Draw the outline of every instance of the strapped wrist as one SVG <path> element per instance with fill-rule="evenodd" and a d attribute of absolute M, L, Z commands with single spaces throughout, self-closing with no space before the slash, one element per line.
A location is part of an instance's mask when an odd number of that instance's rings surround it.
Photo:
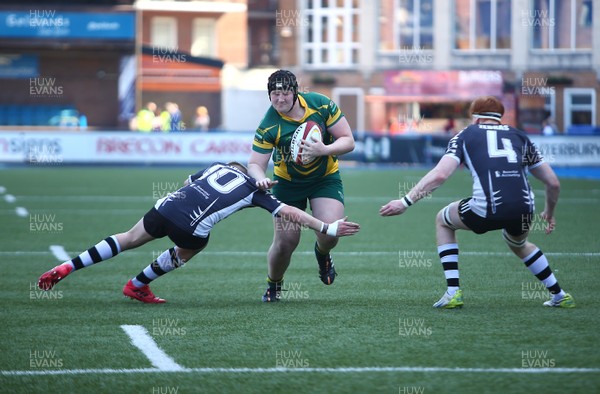
<path fill-rule="evenodd" d="M 335 237 L 337 236 L 337 232 L 339 221 L 339 220 L 328 225 L 328 227 L 326 230 L 326 234 L 330 236 Z"/>
<path fill-rule="evenodd" d="M 329 228 L 329 224 L 322 222 L 320 232 L 323 234 L 327 234 L 328 228 Z"/>
<path fill-rule="evenodd" d="M 403 205 L 407 208 L 414 204 L 414 203 L 407 194 L 400 200 Z"/>

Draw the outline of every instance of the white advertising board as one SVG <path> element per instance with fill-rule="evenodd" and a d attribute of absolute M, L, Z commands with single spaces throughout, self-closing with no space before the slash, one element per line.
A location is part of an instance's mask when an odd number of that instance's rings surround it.
<path fill-rule="evenodd" d="M 155 133 L 151 134 L 127 132 L 37 133 L 0 132 L 0 162 L 11 163 L 49 164 L 64 163 L 129 163 L 133 164 L 156 163 L 187 163 L 225 161 L 234 161 L 247 162 L 251 150 L 253 133 Z"/>

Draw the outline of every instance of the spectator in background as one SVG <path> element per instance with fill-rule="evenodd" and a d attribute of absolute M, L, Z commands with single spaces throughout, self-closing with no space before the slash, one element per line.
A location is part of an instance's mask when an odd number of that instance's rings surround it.
<path fill-rule="evenodd" d="M 165 109 L 159 109 L 154 119 L 153 126 L 153 131 L 158 132 L 170 132 L 170 115 L 166 108 L 171 104 L 168 101 L 165 105 Z"/>
<path fill-rule="evenodd" d="M 402 130 L 401 130 L 399 122 L 396 116 L 390 116 L 388 122 L 388 131 L 390 135 L 395 135 L 401 133 Z"/>
<path fill-rule="evenodd" d="M 196 117 L 194 123 L 194 125 L 197 130 L 204 131 L 208 131 L 210 122 L 210 118 L 208 110 L 205 106 L 198 106 L 196 112 Z"/>
<path fill-rule="evenodd" d="M 542 123 L 542 134 L 545 136 L 551 136 L 557 134 L 557 126 L 555 125 L 551 116 L 548 116 Z"/>
<path fill-rule="evenodd" d="M 147 102 L 146 107 L 139 111 L 136 118 L 136 125 L 135 129 L 142 132 L 150 132 L 153 130 L 153 126 L 155 117 L 155 113 L 157 108 L 156 104 L 153 102 Z"/>
<path fill-rule="evenodd" d="M 170 102 L 166 104 L 166 109 L 170 116 L 170 131 L 181 131 L 185 130 L 184 124 L 182 121 L 182 115 L 180 110 L 178 104 Z"/>
<path fill-rule="evenodd" d="M 444 131 L 446 134 L 450 134 L 454 135 L 456 132 L 455 126 L 455 122 L 452 116 L 449 116 L 447 120 L 445 125 L 444 126 Z"/>

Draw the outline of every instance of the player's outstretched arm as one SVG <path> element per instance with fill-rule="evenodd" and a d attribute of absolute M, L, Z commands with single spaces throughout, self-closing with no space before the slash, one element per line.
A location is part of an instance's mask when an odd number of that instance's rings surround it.
<path fill-rule="evenodd" d="M 264 190 L 270 189 L 273 185 L 277 184 L 277 181 L 273 181 L 266 176 L 266 171 L 271 155 L 268 153 L 264 154 L 253 151 L 252 150 L 248 164 L 248 175 L 256 180 L 256 185 L 259 189 Z"/>
<path fill-rule="evenodd" d="M 440 186 L 452 175 L 459 165 L 458 161 L 449 156 L 445 156 L 440 159 L 437 165 L 416 184 L 403 198 L 396 200 L 392 200 L 380 208 L 379 212 L 381 216 L 390 216 L 399 215 L 405 212 L 409 206 L 415 203 L 421 199 L 427 196 Z"/>
<path fill-rule="evenodd" d="M 286 205 L 279 210 L 278 215 L 279 216 L 292 222 L 300 224 L 325 234 L 336 237 L 348 236 L 356 234 L 360 229 L 360 224 L 346 221 L 347 217 L 338 220 L 332 223 L 325 223 L 303 211 L 295 207 Z"/>

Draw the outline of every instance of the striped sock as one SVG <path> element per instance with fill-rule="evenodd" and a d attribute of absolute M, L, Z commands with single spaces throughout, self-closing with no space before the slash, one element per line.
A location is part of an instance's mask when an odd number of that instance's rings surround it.
<path fill-rule="evenodd" d="M 438 246 L 438 254 L 443 267 L 448 289 L 448 294 L 453 295 L 459 288 L 458 254 L 459 254 L 458 244 L 454 243 L 449 244 L 445 244 Z"/>
<path fill-rule="evenodd" d="M 153 263 L 149 265 L 141 272 L 137 276 L 132 279 L 132 283 L 139 288 L 149 284 L 151 282 L 161 276 L 179 267 L 183 266 L 183 264 L 176 254 L 175 248 L 170 248 L 162 253 Z"/>
<path fill-rule="evenodd" d="M 112 258 L 121 252 L 121 248 L 115 235 L 113 235 L 100 242 L 93 247 L 82 253 L 72 260 L 65 262 L 71 264 L 75 270 L 81 269 L 102 261 Z"/>
<path fill-rule="evenodd" d="M 559 285 L 555 277 L 550 268 L 546 257 L 540 249 L 536 248 L 532 253 L 523 259 L 525 265 L 531 273 L 535 275 L 546 287 L 555 298 L 561 298 L 564 296 L 564 292 Z"/>

